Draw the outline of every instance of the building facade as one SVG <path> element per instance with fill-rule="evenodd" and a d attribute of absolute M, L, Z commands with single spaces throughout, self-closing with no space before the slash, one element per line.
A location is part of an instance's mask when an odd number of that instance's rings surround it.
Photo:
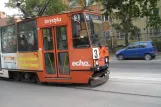
<path fill-rule="evenodd" d="M 129 42 L 142 41 L 150 41 L 148 40 L 152 41 L 156 41 L 156 39 L 158 43 L 158 41 L 161 42 L 161 29 L 156 29 L 148 27 L 150 28 L 146 28 L 148 20 L 149 20 L 149 17 L 145 17 L 143 18 L 138 18 L 134 20 L 133 19 L 133 24 L 139 28 L 140 30 L 141 31 L 137 33 L 139 34 L 137 34 L 135 39 L 130 39 L 129 37 Z M 117 39 L 119 45 L 125 45 L 124 39 L 123 35 L 122 37 L 119 33 L 117 35 L 118 39 L 118 41 Z M 156 12 L 153 14 L 159 14 L 160 18 L 161 16 L 161 0 L 159 2 L 158 0 L 157 6 L 158 4 Z"/>
<path fill-rule="evenodd" d="M 0 11 L 0 26 L 5 26 L 7 24 L 7 20 L 6 15 L 4 12 Z"/>

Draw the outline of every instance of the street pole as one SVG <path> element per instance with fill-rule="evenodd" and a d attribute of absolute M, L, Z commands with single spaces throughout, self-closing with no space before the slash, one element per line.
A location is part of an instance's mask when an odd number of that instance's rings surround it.
<path fill-rule="evenodd" d="M 147 41 L 149 38 L 148 39 L 149 36 L 149 27 L 147 27 Z M 146 18 L 146 26 L 148 23 L 148 15 Z"/>
<path fill-rule="evenodd" d="M 109 28 L 111 40 L 111 46 L 113 50 L 113 35 L 112 26 L 111 22 L 112 24 L 112 19 L 110 17 L 110 15 L 108 19 L 109 21 L 110 30 Z"/>

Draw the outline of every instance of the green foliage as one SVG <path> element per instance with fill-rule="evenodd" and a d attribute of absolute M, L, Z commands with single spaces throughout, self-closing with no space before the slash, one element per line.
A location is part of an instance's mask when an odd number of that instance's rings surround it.
<path fill-rule="evenodd" d="M 116 23 L 114 23 L 113 22 L 112 27 L 116 29 L 115 30 L 119 32 L 123 32 L 123 28 L 120 24 Z"/>
<path fill-rule="evenodd" d="M 141 29 L 136 26 L 134 26 L 131 22 L 129 26 L 131 27 L 129 27 L 130 39 L 133 39 L 131 40 L 138 38 L 136 36 L 140 35 L 140 33 Z M 122 24 L 114 23 L 113 22 L 112 27 L 118 32 L 119 32 L 124 35 L 124 31 L 123 26 Z"/>
<path fill-rule="evenodd" d="M 15 22 L 14 17 L 15 16 L 8 16 L 7 19 L 7 24 L 13 24 Z"/>
<path fill-rule="evenodd" d="M 134 20 L 139 17 L 151 16 L 152 20 L 148 22 L 149 24 L 149 26 L 155 26 L 157 23 L 157 27 L 161 25 L 159 24 L 158 26 L 157 22 L 161 23 L 160 22 L 160 17 L 157 16 L 157 17 L 152 16 L 151 11 L 155 8 L 156 8 L 158 0 L 101 0 L 102 3 L 104 7 L 102 10 L 106 16 L 110 15 L 113 19 L 119 19 L 120 21 L 117 26 L 116 26 L 118 30 L 118 28 L 122 28 L 121 30 L 125 35 L 125 42 L 127 46 L 128 44 L 128 35 L 129 33 L 134 34 L 134 33 L 139 31 L 139 29 L 135 26 L 133 25 L 132 20 Z M 157 20 L 153 20 L 156 18 L 157 18 Z"/>
<path fill-rule="evenodd" d="M 161 52 L 161 38 L 154 38 L 153 41 L 156 46 L 159 52 L 160 50 Z"/>
<path fill-rule="evenodd" d="M 154 8 L 149 16 L 149 20 L 147 24 L 147 27 L 151 27 L 156 29 L 160 29 L 161 27 L 161 19 L 159 15 L 159 10 L 156 8 Z"/>
<path fill-rule="evenodd" d="M 18 1 L 22 2 L 21 7 L 25 10 L 32 16 L 38 15 L 36 14 L 41 10 L 44 5 L 45 4 L 46 4 L 48 0 L 20 0 Z M 49 15 L 58 13 L 65 10 L 67 7 L 61 0 L 50 0 L 50 2 L 48 6 L 47 7 L 46 12 L 45 10 L 44 15 Z M 13 8 L 18 8 L 16 7 L 17 1 L 18 0 L 9 0 L 8 3 L 5 4 L 7 8 L 8 7 Z"/>
<path fill-rule="evenodd" d="M 70 0 L 70 3 L 69 8 L 73 8 L 78 6 L 85 7 L 85 2 L 87 6 L 93 5 L 94 3 L 101 2 L 101 0 L 89 0 L 88 3 L 84 0 Z"/>
<path fill-rule="evenodd" d="M 161 41 L 159 42 L 156 43 L 156 44 L 158 51 L 161 51 Z"/>

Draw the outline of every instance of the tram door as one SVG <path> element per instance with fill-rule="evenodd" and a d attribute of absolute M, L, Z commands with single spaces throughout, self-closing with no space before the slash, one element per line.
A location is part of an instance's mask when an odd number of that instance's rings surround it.
<path fill-rule="evenodd" d="M 44 58 L 45 62 L 44 63 L 46 71 L 46 77 L 49 78 L 69 78 L 70 76 L 69 61 L 68 50 L 67 33 L 67 27 L 65 26 L 56 26 L 58 27 L 43 28 L 42 30 L 44 53 Z"/>

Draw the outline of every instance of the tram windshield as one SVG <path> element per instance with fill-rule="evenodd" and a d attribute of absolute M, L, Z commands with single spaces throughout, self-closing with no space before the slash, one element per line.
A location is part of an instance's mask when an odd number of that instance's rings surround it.
<path fill-rule="evenodd" d="M 90 14 L 86 14 L 85 16 L 89 32 L 92 45 L 93 46 L 98 46 L 99 44 L 104 45 L 106 44 L 103 26 L 103 22 L 101 16 Z"/>
<path fill-rule="evenodd" d="M 83 14 L 81 13 L 77 14 L 73 14 L 72 17 L 72 31 L 73 43 L 73 47 L 76 48 L 86 48 L 90 46 L 89 37 L 87 32 L 87 28 L 85 19 Z"/>

